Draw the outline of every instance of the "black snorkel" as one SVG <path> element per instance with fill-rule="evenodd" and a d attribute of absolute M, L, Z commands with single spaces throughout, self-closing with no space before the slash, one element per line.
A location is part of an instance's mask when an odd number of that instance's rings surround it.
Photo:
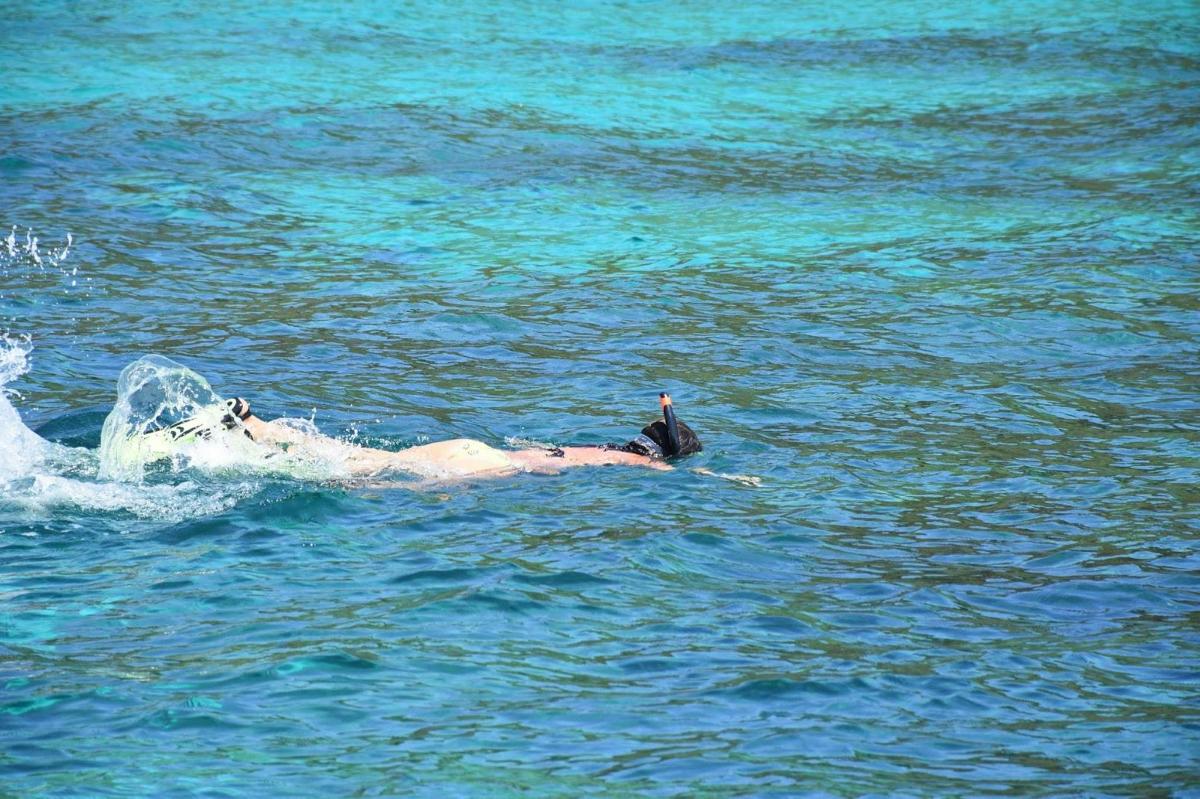
<path fill-rule="evenodd" d="M 670 396 L 665 392 L 661 392 L 659 396 L 667 432 L 668 445 L 669 451 L 664 453 L 665 457 L 672 457 L 680 454 L 681 448 L 678 424 Z"/>

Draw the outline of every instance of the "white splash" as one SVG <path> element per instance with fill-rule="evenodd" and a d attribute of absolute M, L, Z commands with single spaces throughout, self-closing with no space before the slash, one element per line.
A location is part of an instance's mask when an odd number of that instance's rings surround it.
<path fill-rule="evenodd" d="M 114 482 L 81 480 L 53 474 L 37 474 L 25 481 L 10 486 L 10 493 L 3 504 L 10 504 L 34 516 L 49 516 L 56 508 L 72 507 L 90 511 L 129 513 L 143 518 L 174 522 L 197 518 L 222 512 L 258 492 L 259 488 L 253 481 L 222 485 L 218 490 L 189 482 L 172 485 L 127 484 Z"/>
<path fill-rule="evenodd" d="M 254 479 L 221 480 L 205 486 L 188 479 L 173 484 L 151 484 L 139 480 L 124 481 L 102 478 L 98 454 L 88 449 L 67 447 L 43 439 L 24 423 L 10 399 L 19 395 L 8 385 L 28 372 L 32 345 L 28 337 L 16 338 L 0 334 L 0 518 L 45 517 L 63 506 L 105 512 L 126 512 L 140 517 L 171 521 L 195 518 L 221 512 L 260 490 Z"/>
<path fill-rule="evenodd" d="M 74 245 L 73 235 L 68 231 L 65 235 L 65 241 L 61 247 L 42 248 L 39 236 L 35 235 L 32 228 L 26 228 L 23 242 L 18 241 L 16 225 L 12 225 L 7 236 L 0 240 L 0 277 L 17 277 L 15 283 L 21 287 L 19 293 L 27 296 L 31 293 L 36 295 L 44 292 L 74 294 L 80 287 L 81 281 L 78 274 L 78 267 L 67 268 L 64 264 Z M 0 299 L 4 298 L 6 281 L 0 284 Z M 92 282 L 92 278 L 84 276 L 82 282 L 85 287 Z"/>
<path fill-rule="evenodd" d="M 30 235 L 31 231 L 27 230 L 26 237 L 26 252 L 38 266 L 42 266 L 42 261 L 38 249 L 38 239 L 35 235 L 30 241 Z"/>
<path fill-rule="evenodd" d="M 216 439 L 192 441 L 170 452 L 167 458 L 136 444 L 138 435 L 199 413 L 210 413 L 221 407 L 221 399 L 201 376 L 167 359 L 152 356 L 138 361 L 123 373 L 116 406 L 106 423 L 100 450 L 67 447 L 45 440 L 26 425 L 13 402 L 21 398 L 12 385 L 30 369 L 31 338 L 6 335 L 3 327 L 19 320 L 0 316 L 0 535 L 9 518 L 42 518 L 60 506 L 128 513 L 155 519 L 175 520 L 217 513 L 260 490 L 262 476 L 277 475 L 308 480 L 336 480 L 345 473 L 343 462 L 301 453 L 286 453 L 251 442 L 240 428 Z M 50 246 L 31 227 L 12 225 L 6 235 L 0 229 L 0 310 L 8 296 L 46 298 L 49 294 L 87 292 L 92 281 L 75 263 L 65 264 L 77 242 L 69 231 L 59 245 Z M 150 395 L 160 392 L 157 402 Z"/>
<path fill-rule="evenodd" d="M 202 376 L 167 357 L 152 355 L 140 358 L 123 370 L 119 378 L 116 404 L 104 423 L 99 453 L 100 473 L 103 478 L 125 481 L 143 481 L 148 466 L 162 464 L 177 472 L 192 469 L 223 476 L 275 474 L 310 480 L 332 480 L 347 476 L 345 451 L 348 445 L 320 435 L 313 420 L 277 420 L 293 427 L 317 442 L 330 442 L 328 447 L 315 446 L 297 447 L 287 451 L 253 441 L 239 421 L 227 413 L 225 402 Z"/>
<path fill-rule="evenodd" d="M 7 386 L 28 371 L 28 356 L 32 348 L 28 337 L 17 339 L 4 334 L 0 339 L 0 487 L 15 478 L 29 474 L 44 462 L 47 443 L 24 425 L 9 398 L 17 393 Z"/>

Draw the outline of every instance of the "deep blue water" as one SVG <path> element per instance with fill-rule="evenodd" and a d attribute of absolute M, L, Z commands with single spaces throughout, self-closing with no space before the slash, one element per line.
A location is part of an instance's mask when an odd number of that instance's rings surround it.
<path fill-rule="evenodd" d="M 0 751 L 0 796 L 1196 796 L 1200 779 L 1200 247 L 1200 15 L 1194 2 L 782 3 L 262 3 L 248 9 L 154 1 L 0 4 L 0 240 L 0 373 Z M 121 368 L 151 352 L 180 361 L 267 416 L 310 418 L 325 432 L 389 450 L 460 435 L 502 446 L 625 440 L 653 416 L 664 388 L 706 445 L 688 465 L 762 478 L 757 488 L 691 473 L 598 469 L 417 490 L 184 466 L 129 483 L 101 478 L 95 453 Z"/>

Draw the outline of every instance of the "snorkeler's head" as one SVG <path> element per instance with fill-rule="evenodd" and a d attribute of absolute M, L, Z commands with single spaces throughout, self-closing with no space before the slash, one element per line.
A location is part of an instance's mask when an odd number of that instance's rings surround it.
<path fill-rule="evenodd" d="M 649 439 L 655 443 L 664 457 L 681 457 L 702 451 L 702 444 L 694 431 L 681 420 L 677 420 L 679 447 L 678 451 L 672 451 L 666 423 L 662 420 L 657 420 L 642 429 L 640 438 L 644 437 Z"/>
<path fill-rule="evenodd" d="M 662 420 L 657 420 L 643 428 L 640 434 L 634 439 L 621 446 L 609 445 L 621 450 L 654 458 L 682 457 L 702 451 L 702 444 L 693 430 L 680 420 L 676 420 L 680 444 L 678 452 L 672 450 L 666 423 Z"/>
<path fill-rule="evenodd" d="M 622 445 L 612 443 L 603 445 L 603 448 L 627 452 L 652 458 L 663 459 L 686 456 L 702 451 L 703 447 L 696 433 L 678 418 L 674 412 L 670 397 L 665 393 L 661 393 L 660 400 L 665 418 L 653 422 L 645 426 L 637 437 Z"/>

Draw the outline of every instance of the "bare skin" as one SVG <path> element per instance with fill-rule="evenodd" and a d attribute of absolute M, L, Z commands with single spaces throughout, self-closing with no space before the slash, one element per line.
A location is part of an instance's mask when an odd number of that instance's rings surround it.
<path fill-rule="evenodd" d="M 522 472 L 553 474 L 572 467 L 608 465 L 636 466 L 658 470 L 672 470 L 671 466 L 643 455 L 593 447 L 569 447 L 561 449 L 561 456 L 539 448 L 510 451 L 500 450 L 471 439 L 455 439 L 416 446 L 396 452 L 356 446 L 325 436 L 308 433 L 283 424 L 249 415 L 242 422 L 256 441 L 292 451 L 312 451 L 341 458 L 353 476 L 366 478 L 394 469 L 436 479 L 486 478 L 507 476 Z"/>

